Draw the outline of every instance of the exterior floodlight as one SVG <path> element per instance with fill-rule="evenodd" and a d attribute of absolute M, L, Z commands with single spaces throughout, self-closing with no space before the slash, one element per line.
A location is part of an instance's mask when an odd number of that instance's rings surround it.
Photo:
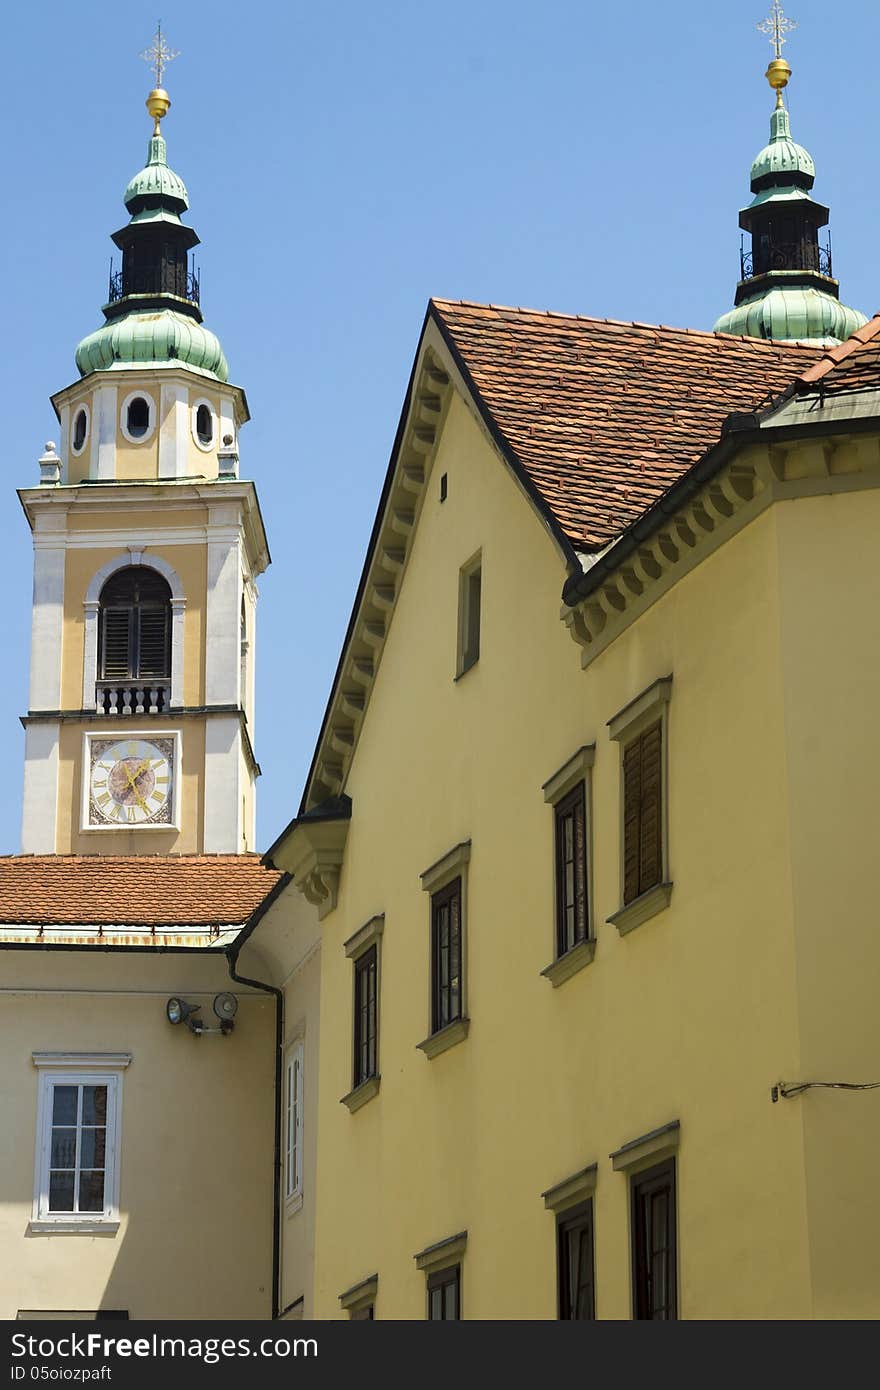
<path fill-rule="evenodd" d="M 191 1016 L 200 1010 L 201 1004 L 190 1004 L 178 997 L 170 997 L 166 1004 L 166 1016 L 169 1022 L 174 1025 L 186 1022 L 189 1027 L 200 1026 L 200 1020 L 194 1020 L 190 1023 Z"/>
<path fill-rule="evenodd" d="M 213 1011 L 221 1022 L 229 1022 L 234 1018 L 237 1012 L 238 1004 L 237 996 L 229 992 L 223 992 L 213 998 Z"/>

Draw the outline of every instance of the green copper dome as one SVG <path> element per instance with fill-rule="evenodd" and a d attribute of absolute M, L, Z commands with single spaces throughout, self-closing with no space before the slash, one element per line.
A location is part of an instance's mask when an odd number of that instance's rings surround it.
<path fill-rule="evenodd" d="M 798 181 L 784 176 L 799 175 L 807 187 L 811 186 L 816 174 L 814 161 L 808 151 L 791 138 L 789 112 L 783 107 L 779 107 L 771 115 L 771 141 L 758 153 L 751 167 L 750 178 L 752 190 L 757 193 L 756 183 L 762 184 L 772 176 L 774 182 L 787 183 Z"/>
<path fill-rule="evenodd" d="M 129 181 L 124 194 L 124 202 L 129 211 L 135 214 L 143 208 L 145 199 L 155 203 L 169 204 L 178 212 L 187 210 L 189 205 L 187 192 L 184 182 L 167 164 L 166 142 L 161 135 L 154 135 L 149 142 L 147 164 Z"/>
<path fill-rule="evenodd" d="M 111 238 L 122 253 L 122 269 L 111 274 L 109 296 L 103 310 L 106 323 L 81 341 L 76 350 L 76 364 L 81 374 L 135 367 L 185 368 L 218 381 L 228 380 L 228 365 L 218 338 L 202 324 L 199 275 L 190 261 L 190 253 L 199 240 L 195 230 L 181 221 L 180 214 L 189 209 L 186 185 L 167 163 L 166 144 L 157 126 L 162 113 L 151 110 L 158 123 L 149 142 L 146 165 L 129 182 L 123 197 L 131 219 Z M 167 94 L 154 92 L 150 98 L 163 97 L 159 105 L 167 111 Z"/>
<path fill-rule="evenodd" d="M 832 346 L 842 341 L 867 322 L 866 316 L 859 311 L 841 304 L 834 296 L 812 287 L 775 288 L 744 301 L 720 318 L 715 325 L 716 332 L 767 339 L 808 342 L 820 346 Z"/>
<path fill-rule="evenodd" d="M 830 211 L 812 196 L 816 170 L 810 153 L 792 139 L 789 115 L 781 96 L 792 71 L 777 50 L 776 60 L 768 67 L 767 78 L 776 93 L 776 107 L 770 119 L 770 140 L 754 160 L 750 173 L 752 201 L 739 212 L 739 226 L 751 241 L 741 243 L 740 278 L 735 291 L 734 307 L 718 319 L 713 327 L 719 333 L 832 346 L 844 340 L 868 320 L 861 312 L 839 303 L 839 282 L 833 277 L 830 241 L 822 246 L 818 232 L 827 225 Z"/>
<path fill-rule="evenodd" d="M 76 351 L 76 364 L 81 376 L 94 371 L 146 366 L 172 368 L 180 365 L 223 382 L 228 379 L 228 364 L 217 336 L 192 318 L 168 308 L 151 312 L 132 312 L 107 323 L 81 341 Z"/>

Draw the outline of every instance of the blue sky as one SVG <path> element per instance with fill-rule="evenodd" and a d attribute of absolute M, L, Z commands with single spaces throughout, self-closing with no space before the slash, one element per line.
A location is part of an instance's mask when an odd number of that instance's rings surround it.
<path fill-rule="evenodd" d="M 242 436 L 242 473 L 257 481 L 275 562 L 261 582 L 256 743 L 261 764 L 259 841 L 265 848 L 297 808 L 352 601 L 427 299 L 431 294 L 705 329 L 730 305 L 738 272 L 737 209 L 748 200 L 748 164 L 766 139 L 773 98 L 763 76 L 771 47 L 755 30 L 770 0 L 601 4 L 585 0 L 447 0 L 436 6 L 378 0 L 324 4 L 165 0 L 160 14 L 170 43 L 182 52 L 165 79 L 174 104 L 164 126 L 171 163 L 188 185 L 199 247 L 205 322 L 222 337 L 233 380 L 246 388 L 253 418 Z M 31 541 L 13 489 L 37 481 L 37 457 L 58 429 L 47 396 L 73 380 L 75 343 L 101 321 L 112 233 L 124 220 L 121 191 L 143 161 L 150 126 L 143 105 L 151 80 L 138 54 L 149 42 L 157 18 L 145 5 L 50 0 L 5 11 L 4 316 L 6 326 L 4 487 L 0 495 L 0 558 L 6 601 L 7 676 L 0 686 L 0 743 L 9 773 L 0 813 L 0 853 L 18 850 L 31 595 Z M 788 94 L 794 134 L 818 163 L 816 196 L 831 206 L 835 266 L 845 301 L 871 314 L 880 304 L 877 264 L 877 117 L 873 84 L 856 55 L 879 51 L 880 9 L 870 0 L 790 0 L 799 27 L 784 50 L 795 72 Z"/>

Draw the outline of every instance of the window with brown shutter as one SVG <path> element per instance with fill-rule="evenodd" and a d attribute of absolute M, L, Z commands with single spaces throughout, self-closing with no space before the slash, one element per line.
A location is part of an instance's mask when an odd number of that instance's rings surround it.
<path fill-rule="evenodd" d="M 581 781 L 555 805 L 556 873 L 556 936 L 557 956 L 561 956 L 589 936 L 587 876 L 586 811 L 586 783 Z"/>
<path fill-rule="evenodd" d="M 171 676 L 171 592 L 166 580 L 154 570 L 144 566 L 132 566 L 116 572 L 105 584 L 100 597 L 98 669 L 100 680 L 155 680 Z"/>
<path fill-rule="evenodd" d="M 631 1204 L 633 1299 L 633 1317 L 640 1320 L 672 1320 L 677 1318 L 676 1217 L 675 1163 L 672 1159 L 631 1178 Z"/>
<path fill-rule="evenodd" d="M 623 757 L 624 889 L 624 904 L 628 903 L 663 881 L 662 722 L 658 720 L 625 746 Z"/>

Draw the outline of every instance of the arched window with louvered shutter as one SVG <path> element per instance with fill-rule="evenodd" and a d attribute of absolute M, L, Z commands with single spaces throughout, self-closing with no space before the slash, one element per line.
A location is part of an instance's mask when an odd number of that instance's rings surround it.
<path fill-rule="evenodd" d="M 171 674 L 171 592 L 168 583 L 157 571 L 145 566 L 131 566 L 118 571 L 105 583 L 100 596 L 98 639 L 98 663 L 99 679 L 105 681 L 155 681 L 169 678 Z"/>

